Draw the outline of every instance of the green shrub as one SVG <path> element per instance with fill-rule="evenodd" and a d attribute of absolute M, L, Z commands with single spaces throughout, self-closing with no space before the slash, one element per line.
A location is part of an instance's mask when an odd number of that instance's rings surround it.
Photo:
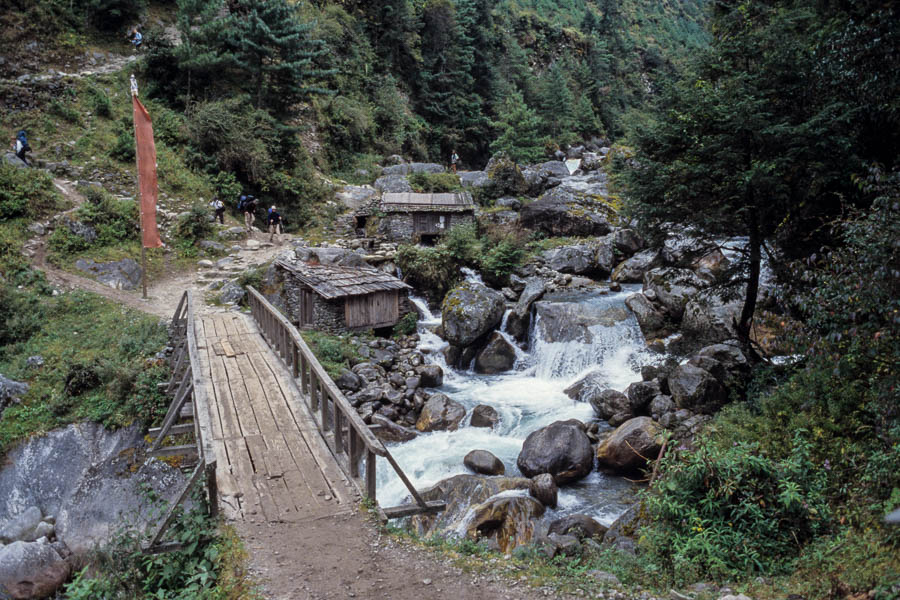
<path fill-rule="evenodd" d="M 0 167 L 0 222 L 23 217 L 31 219 L 36 219 L 46 215 L 57 209 L 60 205 L 58 193 L 54 187 L 52 177 L 44 171 L 36 169 L 17 168 L 4 162 Z"/>
<path fill-rule="evenodd" d="M 146 7 L 146 2 L 142 0 L 85 0 L 82 5 L 87 15 L 88 21 L 94 26 L 101 30 L 109 32 L 120 30 L 130 24 L 138 21 L 140 14 Z"/>
<path fill-rule="evenodd" d="M 12 344 L 27 341 L 35 332 L 40 331 L 41 323 L 44 317 L 43 307 L 34 293 L 26 290 L 20 290 L 10 284 L 0 284 L 0 348 Z"/>
<path fill-rule="evenodd" d="M 417 324 L 418 318 L 416 312 L 411 312 L 404 315 L 393 327 L 393 337 L 406 336 L 416 333 L 417 329 Z"/>
<path fill-rule="evenodd" d="M 480 260 L 480 269 L 487 282 L 496 285 L 504 285 L 508 282 L 509 276 L 522 261 L 525 255 L 525 250 L 512 239 L 504 239 L 490 247 Z"/>
<path fill-rule="evenodd" d="M 754 573 L 769 574 L 790 572 L 792 560 L 807 542 L 829 528 L 829 511 L 826 499 L 826 479 L 824 470 L 812 461 L 808 432 L 800 430 L 793 438 L 790 454 L 785 459 L 774 459 L 760 452 L 757 445 L 741 442 L 722 448 L 704 439 L 698 440 L 694 450 L 675 450 L 665 455 L 660 466 L 663 476 L 645 496 L 645 508 L 651 523 L 642 530 L 643 547 L 659 566 L 664 564 L 675 581 L 688 582 L 709 577 L 716 579 L 743 577 Z"/>
<path fill-rule="evenodd" d="M 416 172 L 409 175 L 408 179 L 410 184 L 414 191 L 425 193 L 441 193 L 459 191 L 461 188 L 459 177 L 453 173 L 434 173 Z"/>
<path fill-rule="evenodd" d="M 120 124 L 118 128 L 116 137 L 112 145 L 108 151 L 108 155 L 113 159 L 122 162 L 131 162 L 135 160 L 135 148 L 134 133 L 124 126 Z"/>
<path fill-rule="evenodd" d="M 74 219 L 95 228 L 97 236 L 92 242 L 74 234 L 66 227 L 62 226 L 56 228 L 49 238 L 50 249 L 58 256 L 68 256 L 77 254 L 91 248 L 109 247 L 132 241 L 137 240 L 139 228 L 138 221 L 138 209 L 136 203 L 130 200 L 118 200 L 100 187 L 88 186 L 82 190 L 87 200 L 74 212 Z"/>
<path fill-rule="evenodd" d="M 446 248 L 452 258 L 461 265 L 466 266 L 474 266 L 481 255 L 484 246 L 478 236 L 477 229 L 474 223 L 458 224 L 451 228 L 441 239 L 441 245 Z"/>
<path fill-rule="evenodd" d="M 46 112 L 57 116 L 72 124 L 80 124 L 81 120 L 81 117 L 77 110 L 70 105 L 56 98 L 55 98 L 50 101 Z"/>
<path fill-rule="evenodd" d="M 302 336 L 326 371 L 333 379 L 337 378 L 343 370 L 350 368 L 354 364 L 359 362 L 360 358 L 354 347 L 342 336 L 337 336 L 317 331 L 302 331 Z"/>
<path fill-rule="evenodd" d="M 208 206 L 198 202 L 192 205 L 188 212 L 180 217 L 176 225 L 176 236 L 186 245 L 193 245 L 210 235 L 213 229 L 210 219 L 210 212 Z"/>
<path fill-rule="evenodd" d="M 112 113 L 112 106 L 110 98 L 104 90 L 96 86 L 90 86 L 87 91 L 88 100 L 92 110 L 95 115 L 103 117 L 110 117 Z"/>
<path fill-rule="evenodd" d="M 398 250 L 396 260 L 404 275 L 405 279 L 418 289 L 422 290 L 430 297 L 440 300 L 460 279 L 459 269 L 449 252 L 444 246 L 430 247 L 419 247 L 411 245 L 403 245 Z"/>

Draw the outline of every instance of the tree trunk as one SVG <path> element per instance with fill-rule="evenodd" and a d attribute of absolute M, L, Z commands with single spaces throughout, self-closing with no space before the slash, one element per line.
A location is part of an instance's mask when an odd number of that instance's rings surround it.
<path fill-rule="evenodd" d="M 752 206 L 749 216 L 749 223 L 750 269 L 744 302 L 737 328 L 738 339 L 745 348 L 750 349 L 750 333 L 752 321 L 755 311 L 756 301 L 758 293 L 761 261 L 761 251 L 762 241 L 760 233 L 757 210 Z"/>

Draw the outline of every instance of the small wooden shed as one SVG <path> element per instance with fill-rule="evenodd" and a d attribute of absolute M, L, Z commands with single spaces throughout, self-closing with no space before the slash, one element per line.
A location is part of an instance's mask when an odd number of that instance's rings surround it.
<path fill-rule="evenodd" d="M 381 214 L 378 224 L 378 233 L 393 241 L 430 242 L 456 225 L 474 222 L 475 214 L 475 205 L 469 192 L 445 193 L 405 193 L 384 193 L 378 208 Z"/>
<path fill-rule="evenodd" d="M 409 312 L 408 291 L 411 287 L 393 276 L 373 268 L 350 267 L 278 260 L 274 264 L 284 271 L 284 284 L 282 294 L 289 317 L 298 326 L 336 333 L 358 330 L 390 327 L 396 324 L 402 314 Z"/>

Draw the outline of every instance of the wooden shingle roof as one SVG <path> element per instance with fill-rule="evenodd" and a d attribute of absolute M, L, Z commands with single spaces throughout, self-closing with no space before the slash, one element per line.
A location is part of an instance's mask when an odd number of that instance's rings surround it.
<path fill-rule="evenodd" d="M 388 212 L 401 211 L 415 212 L 420 211 L 440 211 L 461 212 L 475 209 L 471 195 L 467 192 L 445 193 L 423 193 L 403 192 L 401 193 L 384 193 L 382 197 L 381 206 L 383 210 Z"/>
<path fill-rule="evenodd" d="M 329 300 L 343 297 L 365 295 L 377 292 L 393 290 L 412 289 L 410 286 L 393 276 L 373 268 L 362 268 L 333 265 L 315 264 L 303 262 L 291 262 L 280 259 L 274 263 L 290 272 L 319 295 Z"/>

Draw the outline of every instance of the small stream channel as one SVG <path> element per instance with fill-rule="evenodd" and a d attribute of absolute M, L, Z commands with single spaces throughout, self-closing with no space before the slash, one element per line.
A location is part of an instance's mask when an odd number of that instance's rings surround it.
<path fill-rule="evenodd" d="M 591 292 L 546 296 L 541 303 L 572 303 L 562 309 L 575 314 L 577 323 L 549 335 L 541 325 L 541 306 L 535 305 L 527 353 L 520 348 L 514 370 L 498 375 L 478 375 L 471 369 L 463 371 L 448 367 L 440 350 L 447 344 L 431 331 L 441 322 L 440 315 L 433 315 L 423 298 L 411 298 L 425 316 L 418 324 L 420 338 L 419 349 L 444 370 L 444 384 L 439 390 L 466 407 L 467 414 L 457 431 L 444 431 L 422 434 L 412 441 L 390 444 L 389 449 L 417 489 L 424 489 L 448 477 L 469 472 L 463 464 L 463 458 L 471 449 L 489 450 L 504 462 L 507 476 L 522 476 L 515 463 L 525 439 L 530 433 L 555 421 L 575 418 L 589 424 L 595 416 L 589 403 L 573 401 L 562 390 L 589 371 L 598 370 L 609 387 L 622 390 L 631 382 L 640 380 L 640 366 L 658 361 L 658 356 L 649 353 L 635 318 L 625 307 L 624 300 L 641 287 L 633 284 L 616 293 Z M 574 484 L 560 487 L 558 509 L 547 511 L 545 518 L 551 520 L 573 513 L 587 514 L 607 526 L 626 510 L 634 496 L 635 486 L 621 477 L 610 476 L 594 470 L 588 477 Z M 385 461 L 380 461 L 378 473 L 379 502 L 386 507 L 410 501 L 406 488 Z M 491 405 L 498 413 L 501 421 L 493 430 L 468 426 L 472 409 L 479 404 Z M 602 317 L 609 314 L 616 315 L 613 319 Z M 601 422 L 601 430 L 610 426 Z"/>

